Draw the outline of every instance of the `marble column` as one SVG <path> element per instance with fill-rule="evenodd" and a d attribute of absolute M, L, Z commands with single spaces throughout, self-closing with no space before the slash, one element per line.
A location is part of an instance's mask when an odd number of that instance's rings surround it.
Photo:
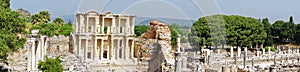
<path fill-rule="evenodd" d="M 114 44 L 114 36 L 112 34 L 112 37 L 110 38 L 112 38 L 110 42 L 111 44 L 110 50 L 111 54 L 110 57 L 111 55 L 111 60 L 115 60 L 115 53 L 114 49 L 115 51 Z"/>
<path fill-rule="evenodd" d="M 88 44 L 89 46 L 88 41 L 89 41 L 88 38 L 88 36 L 85 41 L 85 45 L 84 54 L 84 60 L 87 60 L 88 59 L 88 55 L 87 54 L 89 49 Z"/>
<path fill-rule="evenodd" d="M 35 42 L 33 40 L 31 48 L 31 70 L 36 70 L 37 66 L 36 68 L 36 55 L 35 57 L 36 51 L 35 53 L 36 49 L 35 51 L 36 46 L 35 48 Z"/>
<path fill-rule="evenodd" d="M 291 49 L 292 48 L 288 47 L 288 54 L 291 54 Z"/>
<path fill-rule="evenodd" d="M 120 44 L 120 40 L 116 40 L 118 41 L 117 46 L 117 51 L 116 56 L 117 54 L 117 59 L 120 59 L 120 55 L 119 57 L 120 53 L 119 55 L 121 47 Z"/>
<path fill-rule="evenodd" d="M 247 49 L 249 48 L 245 47 L 244 49 L 245 55 L 246 58 L 247 56 Z"/>
<path fill-rule="evenodd" d="M 133 60 L 134 56 L 134 40 L 132 40 L 131 47 L 131 57 Z"/>
<path fill-rule="evenodd" d="M 26 44 L 28 50 L 27 55 L 27 71 L 31 71 L 33 68 L 33 64 L 32 59 L 34 59 L 33 56 L 34 52 L 33 54 L 32 50 L 33 52 L 34 40 L 31 39 L 33 38 L 29 38 L 29 39 Z"/>
<path fill-rule="evenodd" d="M 175 62 L 175 72 L 181 72 L 181 71 L 182 67 L 181 69 L 182 65 L 181 66 L 182 62 L 181 64 L 182 61 L 181 54 L 182 53 L 179 52 L 175 53 L 176 58 L 175 56 L 176 59 Z"/>
<path fill-rule="evenodd" d="M 125 54 L 125 59 L 129 59 L 129 49 L 128 42 L 128 38 L 126 38 L 125 43 L 125 53 L 122 54 Z"/>
<path fill-rule="evenodd" d="M 272 55 L 271 54 L 271 47 L 268 47 L 268 56 Z"/>
<path fill-rule="evenodd" d="M 103 43 L 104 45 L 104 41 L 105 40 L 101 39 L 101 44 L 100 55 L 101 55 L 100 60 L 103 60 L 103 54 L 104 50 L 103 52 L 104 47 Z"/>
<path fill-rule="evenodd" d="M 98 54 L 99 49 L 97 45 L 97 40 L 99 39 L 95 38 L 94 41 L 94 51 L 92 51 L 96 54 L 94 56 L 94 60 L 99 60 L 99 52 Z"/>
<path fill-rule="evenodd" d="M 216 50 L 218 51 L 218 55 L 220 56 L 220 49 Z"/>
<path fill-rule="evenodd" d="M 79 39 L 79 44 L 78 49 L 77 53 L 78 51 L 78 56 L 80 57 L 84 57 L 82 55 L 82 45 L 81 47 L 82 43 L 81 44 L 82 40 L 83 39 Z"/>
<path fill-rule="evenodd" d="M 263 55 L 265 55 L 265 49 L 263 47 L 262 51 L 263 49 L 262 54 Z"/>
<path fill-rule="evenodd" d="M 100 33 L 105 34 L 104 31 L 104 25 L 105 27 L 104 22 L 104 17 L 102 17 L 102 23 L 101 28 L 102 26 L 101 31 L 102 32 Z M 102 57 L 101 56 L 101 58 L 102 58 Z"/>
<path fill-rule="evenodd" d="M 257 57 L 258 56 L 261 56 L 259 55 L 260 51 L 258 49 L 256 52 Z"/>
<path fill-rule="evenodd" d="M 237 56 L 240 57 L 241 53 L 241 48 L 239 47 L 237 47 Z"/>
<path fill-rule="evenodd" d="M 233 47 L 230 47 L 230 57 L 233 57 L 234 55 L 233 51 Z"/>

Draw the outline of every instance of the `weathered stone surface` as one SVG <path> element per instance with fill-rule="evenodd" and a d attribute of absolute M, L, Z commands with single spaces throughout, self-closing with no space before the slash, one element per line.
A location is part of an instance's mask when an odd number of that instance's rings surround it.
<path fill-rule="evenodd" d="M 149 69 L 148 70 L 149 72 L 160 71 L 174 71 L 175 62 L 174 53 L 172 52 L 171 39 L 171 32 L 168 26 L 164 23 L 157 20 L 154 20 L 150 22 L 150 26 L 149 29 L 146 33 L 142 34 L 141 39 L 143 41 L 140 41 L 142 45 L 141 52 L 142 52 L 141 57 L 141 61 L 144 62 L 148 62 Z"/>
<path fill-rule="evenodd" d="M 86 70 L 85 65 L 86 63 L 79 58 L 79 57 L 74 54 L 70 52 L 69 51 L 69 38 L 70 37 L 66 36 L 58 35 L 60 36 L 55 36 L 48 38 L 47 39 L 48 43 L 47 48 L 46 55 L 51 58 L 59 57 L 61 58 L 63 67 L 65 71 L 84 71 Z M 22 71 L 20 72 L 26 71 L 27 67 L 27 56 L 28 52 L 27 48 L 23 48 L 19 50 L 18 51 L 18 52 L 13 53 L 8 56 L 8 59 L 10 59 L 9 64 L 13 72 L 14 71 Z"/>

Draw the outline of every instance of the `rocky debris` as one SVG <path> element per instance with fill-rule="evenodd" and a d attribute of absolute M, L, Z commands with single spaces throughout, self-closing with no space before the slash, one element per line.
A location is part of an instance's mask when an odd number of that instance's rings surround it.
<path fill-rule="evenodd" d="M 82 61 L 79 57 L 74 54 L 70 52 L 69 51 L 70 46 L 69 43 L 69 37 L 67 36 L 60 35 L 58 36 L 54 36 L 49 38 L 49 47 L 47 49 L 47 55 L 50 57 L 54 58 L 59 56 L 60 57 L 62 61 L 62 65 L 63 65 L 65 71 L 85 71 L 86 69 L 86 65 L 85 67 L 86 62 Z"/>
<path fill-rule="evenodd" d="M 11 69 L 13 70 L 11 71 L 26 71 L 27 69 L 27 52 L 26 48 L 22 48 L 24 49 L 19 49 L 18 52 L 13 53 L 9 54 L 8 59 L 9 64 Z"/>
<path fill-rule="evenodd" d="M 175 62 L 174 53 L 172 52 L 171 39 L 171 32 L 168 26 L 164 23 L 157 20 L 154 20 L 150 22 L 150 26 L 148 31 L 146 33 L 142 34 L 140 41 L 141 43 L 141 49 L 140 47 L 141 53 L 141 61 L 144 62 L 148 62 L 149 69 L 148 70 L 149 72 L 160 71 L 174 71 Z M 161 70 L 162 69 L 164 70 Z"/>

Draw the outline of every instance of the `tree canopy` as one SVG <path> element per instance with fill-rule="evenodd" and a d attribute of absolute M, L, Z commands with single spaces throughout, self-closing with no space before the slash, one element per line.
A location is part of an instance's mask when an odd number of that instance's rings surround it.
<path fill-rule="evenodd" d="M 21 34 L 25 33 L 25 19 L 20 17 L 20 14 L 17 12 L 13 11 L 9 8 L 10 4 L 9 5 L 10 0 L 1 0 L 0 3 L 0 58 L 6 60 L 8 53 L 15 51 L 16 51 L 20 48 L 23 48 L 24 44 L 26 39 L 21 37 L 17 36 L 17 34 Z"/>
<path fill-rule="evenodd" d="M 264 41 L 266 37 L 266 33 L 264 30 L 263 24 L 257 19 L 249 17 L 245 17 L 236 15 L 229 15 L 231 16 L 223 15 L 211 15 L 213 16 L 208 16 L 200 18 L 193 25 L 192 30 L 191 28 L 192 33 L 189 36 L 189 38 L 190 44 L 197 48 L 204 46 L 209 49 L 212 46 L 217 46 L 225 44 L 233 46 L 245 46 L 249 47 L 253 45 L 265 44 L 264 43 Z"/>
<path fill-rule="evenodd" d="M 63 67 L 61 63 L 62 62 L 59 57 L 53 58 L 54 59 L 50 58 L 48 58 L 47 55 L 45 61 L 39 61 L 38 65 L 38 69 L 43 71 L 44 72 L 63 72 Z"/>
<path fill-rule="evenodd" d="M 60 25 L 64 24 L 64 20 L 61 18 L 55 18 L 53 21 L 54 24 L 60 24 Z"/>
<path fill-rule="evenodd" d="M 30 30 L 39 29 L 39 34 L 41 34 L 46 35 L 52 37 L 50 36 L 59 35 L 66 35 L 64 36 L 71 35 L 69 34 L 73 31 L 73 27 L 71 22 L 70 21 L 66 24 L 60 25 L 61 24 L 49 23 L 43 23 L 45 22 L 40 23 L 37 25 L 32 26 Z"/>
<path fill-rule="evenodd" d="M 140 36 L 144 33 L 147 32 L 147 31 L 149 27 L 150 26 L 142 25 L 138 25 L 134 27 L 134 32 L 135 30 L 136 37 Z"/>

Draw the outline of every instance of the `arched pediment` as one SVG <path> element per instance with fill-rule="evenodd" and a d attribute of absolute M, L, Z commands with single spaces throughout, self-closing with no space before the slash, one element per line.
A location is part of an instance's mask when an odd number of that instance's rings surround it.
<path fill-rule="evenodd" d="M 90 11 L 89 11 L 85 14 L 90 15 L 99 15 L 97 11 L 92 10 Z"/>

